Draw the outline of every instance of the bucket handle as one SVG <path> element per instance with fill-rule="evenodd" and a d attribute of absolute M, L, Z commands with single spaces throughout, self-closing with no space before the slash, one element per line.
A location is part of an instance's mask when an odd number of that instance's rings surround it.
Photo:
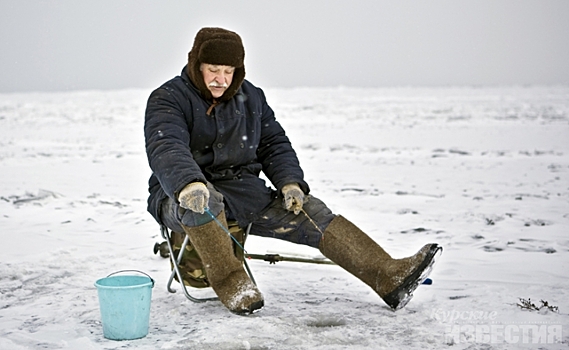
<path fill-rule="evenodd" d="M 145 275 L 151 280 L 152 284 L 152 288 L 154 287 L 155 283 L 154 279 L 144 272 L 137 270 L 128 269 L 126 270 L 122 270 L 116 271 L 108 275 L 107 277 L 109 277 L 116 274 L 126 272 L 137 272 Z"/>

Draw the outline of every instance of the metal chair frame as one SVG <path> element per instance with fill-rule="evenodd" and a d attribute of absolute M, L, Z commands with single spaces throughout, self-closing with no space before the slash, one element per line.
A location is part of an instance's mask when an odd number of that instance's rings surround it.
<path fill-rule="evenodd" d="M 179 267 L 183 254 L 180 253 L 176 259 L 171 239 L 171 234 L 169 229 L 165 225 L 161 225 L 161 234 L 167 244 L 169 251 L 169 257 L 172 263 L 173 268 L 167 284 L 167 290 L 171 293 L 176 293 L 176 290 L 172 288 L 172 284 L 176 275 L 182 287 L 182 290 L 187 299 L 193 302 L 200 303 L 210 301 L 220 300 L 216 297 L 198 298 L 193 296 L 189 293 L 186 285 L 184 284 Z M 252 281 L 256 284 L 255 280 L 245 258 L 243 259 L 243 263 L 246 270 Z M 184 251 L 189 242 L 189 236 L 186 234 L 184 240 L 181 246 L 180 252 Z M 245 231 L 244 241 L 246 240 L 251 228 L 251 224 L 249 224 Z"/>

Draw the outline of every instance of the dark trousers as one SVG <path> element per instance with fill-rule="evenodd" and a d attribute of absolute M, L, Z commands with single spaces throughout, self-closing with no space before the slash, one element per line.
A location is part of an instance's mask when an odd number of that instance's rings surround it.
<path fill-rule="evenodd" d="M 322 201 L 315 197 L 306 195 L 303 209 L 306 213 L 302 212 L 297 215 L 283 208 L 281 196 L 274 198 L 270 204 L 260 212 L 252 222 L 250 234 L 266 237 L 271 237 L 318 248 L 323 233 L 335 216 L 331 211 Z M 200 214 L 181 208 L 172 198 L 168 198 L 162 202 L 161 211 L 161 220 L 171 230 L 177 232 L 184 232 L 182 226 L 193 227 L 205 224 L 213 220 L 208 213 Z M 210 192 L 209 209 L 214 216 L 218 216 L 225 207 L 222 195 L 208 182 L 208 188 Z"/>

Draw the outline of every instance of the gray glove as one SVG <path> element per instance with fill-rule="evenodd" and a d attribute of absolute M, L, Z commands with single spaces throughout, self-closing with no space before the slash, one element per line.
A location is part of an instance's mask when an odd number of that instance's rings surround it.
<path fill-rule="evenodd" d="M 178 197 L 179 202 L 181 207 L 185 208 L 197 213 L 203 214 L 208 205 L 210 194 L 205 184 L 201 182 L 194 182 L 185 186 L 180 193 Z"/>
<path fill-rule="evenodd" d="M 304 201 L 304 194 L 297 183 L 294 183 L 285 185 L 282 189 L 282 193 L 284 198 L 283 203 L 284 208 L 290 211 L 293 211 L 295 215 L 298 215 L 302 209 Z"/>

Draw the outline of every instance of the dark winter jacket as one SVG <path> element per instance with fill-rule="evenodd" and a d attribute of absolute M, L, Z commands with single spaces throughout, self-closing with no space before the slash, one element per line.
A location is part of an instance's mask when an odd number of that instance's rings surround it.
<path fill-rule="evenodd" d="M 306 194 L 310 191 L 303 178 L 303 174 L 296 155 L 283 129 L 275 119 L 274 113 L 267 103 L 263 91 L 245 80 L 236 94 L 229 100 L 215 106 L 209 115 L 205 114 L 212 103 L 203 99 L 199 91 L 191 82 L 184 69 L 181 75 L 174 78 L 151 93 L 147 105 L 144 128 L 148 160 L 153 173 L 149 181 L 148 211 L 160 222 L 160 202 L 168 196 L 177 201 L 178 194 L 188 184 L 195 181 L 212 183 L 224 196 L 226 204 L 241 226 L 247 225 L 274 198 L 274 193 L 259 176 L 261 170 L 279 192 L 286 183 L 298 183 Z"/>

